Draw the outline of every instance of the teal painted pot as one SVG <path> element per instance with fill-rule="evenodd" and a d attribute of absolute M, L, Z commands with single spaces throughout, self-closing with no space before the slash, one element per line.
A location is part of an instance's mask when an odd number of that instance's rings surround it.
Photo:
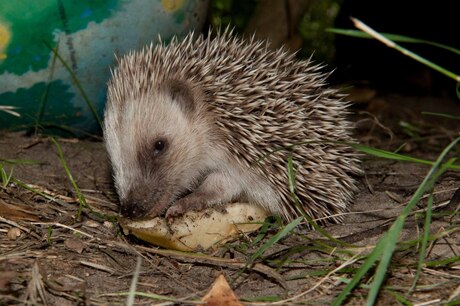
<path fill-rule="evenodd" d="M 78 135 L 97 132 L 99 128 L 98 118 L 102 117 L 106 93 L 106 84 L 110 76 L 110 68 L 114 66 L 115 54 L 121 55 L 131 50 L 140 48 L 147 44 L 157 42 L 159 33 L 165 41 L 175 35 L 184 36 L 191 30 L 200 31 L 207 13 L 208 0 L 107 0 L 103 1 L 85 0 L 21 0 L 21 1 L 0 1 L 0 128 L 21 129 L 38 127 L 46 131 L 54 129 L 71 131 Z M 14 107 L 13 113 L 4 111 L 8 107 Z"/>

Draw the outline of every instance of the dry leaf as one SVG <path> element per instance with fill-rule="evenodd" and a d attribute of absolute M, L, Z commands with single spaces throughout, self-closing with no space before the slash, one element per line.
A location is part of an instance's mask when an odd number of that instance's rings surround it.
<path fill-rule="evenodd" d="M 113 222 L 108 221 L 104 221 L 103 224 L 104 227 L 110 230 L 113 230 L 114 229 L 114 225 Z"/>
<path fill-rule="evenodd" d="M 67 239 L 64 244 L 69 249 L 75 251 L 80 254 L 83 252 L 85 246 L 84 245 L 82 241 L 76 238 L 69 238 L 71 239 Z"/>
<path fill-rule="evenodd" d="M 10 220 L 17 221 L 21 221 L 21 220 L 34 222 L 35 221 L 39 221 L 39 218 L 31 211 L 31 207 L 19 204 L 20 203 L 11 204 L 6 202 L 1 199 L 0 200 L 0 216 L 1 216 Z"/>
<path fill-rule="evenodd" d="M 206 304 L 200 304 L 200 306 L 222 306 L 220 305 L 229 306 L 243 306 L 243 304 L 239 301 L 237 297 L 233 291 L 230 287 L 224 276 L 221 274 L 216 280 L 213 284 L 209 292 L 204 296 L 202 300 Z"/>
<path fill-rule="evenodd" d="M 100 223 L 96 221 L 92 220 L 85 221 L 85 226 L 92 228 L 98 228 L 100 225 Z"/>
<path fill-rule="evenodd" d="M 7 233 L 7 237 L 11 240 L 16 240 L 21 234 L 21 232 L 19 228 L 12 228 L 10 229 L 9 229 Z"/>
<path fill-rule="evenodd" d="M 17 272 L 13 271 L 2 271 L 0 274 L 0 293 L 1 291 L 5 291 L 7 290 L 7 286 L 12 279 L 17 276 Z"/>

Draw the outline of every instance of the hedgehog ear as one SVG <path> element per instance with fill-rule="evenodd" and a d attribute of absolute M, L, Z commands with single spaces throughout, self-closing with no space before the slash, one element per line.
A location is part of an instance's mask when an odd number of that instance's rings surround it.
<path fill-rule="evenodd" d="M 185 113 L 193 113 L 196 109 L 196 96 L 194 91 L 192 87 L 186 82 L 174 79 L 169 79 L 162 84 L 161 88 L 166 94 L 170 95 L 174 103 L 176 103 L 180 106 L 181 110 Z"/>

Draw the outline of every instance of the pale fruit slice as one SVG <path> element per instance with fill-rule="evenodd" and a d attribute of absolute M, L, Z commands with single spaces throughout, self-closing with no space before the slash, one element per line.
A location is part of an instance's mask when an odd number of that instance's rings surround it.
<path fill-rule="evenodd" d="M 156 217 L 152 219 L 136 221 L 125 219 L 119 220 L 125 234 L 132 234 L 140 239 L 165 248 L 187 251 L 198 250 L 205 250 L 211 247 L 214 247 L 233 238 L 238 234 L 251 232 L 257 230 L 268 215 L 266 211 L 257 205 L 246 203 L 233 203 L 227 205 L 220 211 L 211 208 L 198 212 L 188 212 L 181 217 L 173 219 L 170 223 L 164 219 Z"/>

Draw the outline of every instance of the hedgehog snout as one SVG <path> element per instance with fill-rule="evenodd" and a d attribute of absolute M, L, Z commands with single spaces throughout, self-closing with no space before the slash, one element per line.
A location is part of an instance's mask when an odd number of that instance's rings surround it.
<path fill-rule="evenodd" d="M 151 208 L 151 203 L 148 199 L 148 197 L 143 196 L 139 196 L 139 194 L 135 192 L 130 192 L 127 198 L 121 201 L 121 214 L 125 217 L 131 218 L 132 219 L 136 219 L 140 218 L 145 217 Z"/>
<path fill-rule="evenodd" d="M 121 199 L 121 214 L 125 217 L 136 219 L 150 217 L 155 217 L 165 213 L 167 207 L 170 201 L 170 197 L 168 193 L 159 193 L 149 189 L 148 187 L 138 187 L 130 191 L 125 199 Z"/>
<path fill-rule="evenodd" d="M 143 201 L 139 202 L 131 201 L 123 201 L 121 204 L 121 214 L 125 217 L 133 219 L 137 219 L 142 217 L 146 215 L 147 209 L 145 209 L 146 207 L 146 203 L 142 203 L 146 201 Z"/>

